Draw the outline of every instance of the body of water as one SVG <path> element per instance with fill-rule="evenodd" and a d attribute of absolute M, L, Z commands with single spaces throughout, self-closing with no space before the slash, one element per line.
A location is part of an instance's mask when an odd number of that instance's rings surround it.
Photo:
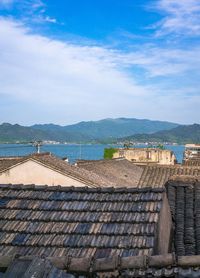
<path fill-rule="evenodd" d="M 104 148 L 115 147 L 121 147 L 121 145 L 117 145 L 89 144 L 84 144 L 80 145 L 76 144 L 60 144 L 56 145 L 43 145 L 41 148 L 41 152 L 50 152 L 55 155 L 62 158 L 67 157 L 72 164 L 78 159 L 94 160 L 103 159 L 104 152 Z M 22 156 L 30 154 L 36 152 L 36 148 L 31 145 L 21 144 L 0 144 L 0 156 Z M 164 148 L 172 150 L 175 154 L 179 163 L 181 163 L 183 158 L 184 146 L 182 145 L 166 145 Z M 147 147 L 144 145 L 137 145 L 137 147 Z"/>

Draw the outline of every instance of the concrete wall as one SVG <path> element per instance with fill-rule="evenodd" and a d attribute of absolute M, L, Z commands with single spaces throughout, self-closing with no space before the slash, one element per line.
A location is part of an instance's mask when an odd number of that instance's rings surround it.
<path fill-rule="evenodd" d="M 28 184 L 45 185 L 54 186 L 52 185 L 74 186 L 84 186 L 85 184 L 70 177 L 64 175 L 51 169 L 44 166 L 36 162 L 29 160 L 12 168 L 6 172 L 0 173 L 0 183 L 5 184 L 11 183 L 16 184 Z"/>
<path fill-rule="evenodd" d="M 114 153 L 113 158 L 125 157 L 126 159 L 135 163 L 139 163 L 144 164 L 151 163 L 163 165 L 174 165 L 176 160 L 176 158 L 174 154 L 169 150 L 165 150 L 153 148 L 131 148 L 129 149 L 118 149 L 116 153 Z"/>

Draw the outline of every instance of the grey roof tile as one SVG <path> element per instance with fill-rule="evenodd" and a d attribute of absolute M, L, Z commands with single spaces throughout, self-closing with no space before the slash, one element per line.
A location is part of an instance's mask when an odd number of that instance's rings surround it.
<path fill-rule="evenodd" d="M 84 169 L 103 177 L 111 182 L 115 184 L 115 187 L 127 186 L 128 187 L 137 187 L 140 178 L 142 174 L 143 170 L 142 168 L 135 165 L 131 162 L 125 159 L 119 158 L 121 159 L 116 159 L 94 160 L 82 160 L 77 162 L 78 167 L 82 169 Z"/>
<path fill-rule="evenodd" d="M 200 254 L 200 201 L 200 184 L 196 182 L 192 183 L 186 183 L 179 181 L 169 181 L 166 186 L 170 206 L 174 224 L 174 244 L 176 253 L 180 256 L 189 255 L 196 255 Z"/>
<path fill-rule="evenodd" d="M 2 206 L 0 213 L 0 247 L 4 246 L 0 251 L 0 255 L 18 253 L 24 255 L 29 255 L 72 254 L 75 256 L 84 256 L 90 254 L 101 256 L 101 253 L 108 254 L 152 254 L 153 252 L 157 230 L 158 218 L 161 207 L 164 189 L 155 190 L 149 188 L 137 189 L 125 188 L 119 191 L 112 188 L 101 189 L 83 188 L 72 188 L 58 187 L 56 191 L 52 191 L 50 187 L 43 188 L 35 186 L 28 187 L 0 186 L 0 199 Z"/>
<path fill-rule="evenodd" d="M 183 177 L 200 178 L 200 169 L 199 165 L 197 166 L 178 165 L 172 166 L 154 165 L 156 166 L 147 166 L 143 167 L 143 172 L 138 183 L 138 187 L 145 187 L 150 186 L 155 188 L 159 188 L 165 185 L 166 182 L 173 177 L 179 177 L 182 179 Z"/>

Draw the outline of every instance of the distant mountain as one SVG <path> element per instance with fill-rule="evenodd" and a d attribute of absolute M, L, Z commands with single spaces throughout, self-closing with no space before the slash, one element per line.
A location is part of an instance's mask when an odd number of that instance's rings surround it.
<path fill-rule="evenodd" d="M 35 125 L 31 127 L 34 128 L 44 131 L 44 130 L 52 133 L 63 132 L 67 132 L 75 134 L 83 135 L 87 137 L 91 140 L 97 140 L 119 138 L 139 133 L 153 133 L 162 130 L 168 130 L 178 126 L 178 124 L 169 122 L 159 121 L 153 121 L 145 119 L 125 118 L 121 118 L 113 119 L 110 118 L 96 121 L 81 122 L 73 125 L 63 126 L 63 127 L 56 125 L 49 124 L 43 125 Z"/>
<path fill-rule="evenodd" d="M 170 130 L 165 131 L 161 131 L 151 134 L 137 134 L 123 138 L 123 140 L 126 140 L 131 141 L 131 140 L 144 142 L 146 141 L 153 142 L 169 142 L 184 143 L 182 144 L 189 143 L 200 143 L 200 124 L 195 124 L 191 125 L 187 125 L 179 126 Z"/>
<path fill-rule="evenodd" d="M 58 128 L 46 129 L 37 129 L 36 126 L 30 127 L 25 127 L 17 124 L 13 125 L 8 123 L 3 123 L 0 127 L 0 142 L 28 142 L 40 140 L 65 141 L 73 142 L 88 141 L 91 139 L 83 134 L 79 134 L 75 132 L 69 132 L 61 129 L 63 128 L 59 126 L 56 127 Z"/>
<path fill-rule="evenodd" d="M 62 142 L 66 141 L 73 142 L 86 142 L 91 140 L 91 138 L 85 133 L 81 131 L 76 130 L 74 131 L 67 128 L 67 126 L 61 126 L 53 124 L 44 124 L 42 125 L 39 124 L 31 126 L 32 129 L 39 130 L 45 133 L 49 141 L 50 140 L 58 141 Z"/>
<path fill-rule="evenodd" d="M 21 125 L 15 124 L 13 125 L 8 123 L 4 123 L 0 125 L 0 142 L 15 142 L 19 141 L 20 142 L 24 141 L 26 142 L 30 141 L 41 140 L 45 139 L 45 133 L 41 130 L 35 130 L 29 127 L 19 126 Z"/>
<path fill-rule="evenodd" d="M 25 142 L 37 140 L 51 140 L 63 142 L 65 141 L 72 142 L 98 142 L 108 140 L 112 140 L 117 138 L 121 138 L 135 134 L 139 133 L 143 133 L 150 134 L 162 130 L 168 130 L 178 126 L 178 124 L 174 123 L 158 121 L 132 119 L 124 118 L 119 118 L 117 119 L 106 119 L 98 121 L 81 122 L 73 125 L 63 126 L 56 125 L 52 124 L 39 124 L 28 127 L 23 126 L 16 124 L 14 125 L 7 123 L 0 125 L 0 142 L 17 142 L 15 141 Z"/>

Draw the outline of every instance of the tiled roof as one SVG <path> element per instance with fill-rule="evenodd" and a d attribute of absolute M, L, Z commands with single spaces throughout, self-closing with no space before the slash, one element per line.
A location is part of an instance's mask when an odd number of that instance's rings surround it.
<path fill-rule="evenodd" d="M 138 183 L 143 171 L 143 169 L 135 165 L 131 162 L 125 159 L 107 159 L 103 160 L 98 160 L 86 161 L 82 160 L 77 163 L 79 167 L 90 171 L 97 174 L 98 175 L 103 177 L 107 180 L 111 182 L 116 186 L 126 186 L 130 187 L 137 186 Z"/>
<path fill-rule="evenodd" d="M 165 254 L 167 255 L 155 256 L 144 256 L 126 257 L 122 258 L 118 257 L 112 257 L 104 259 L 96 259 L 82 258 L 84 259 L 65 257 L 59 257 L 41 258 L 36 256 L 30 257 L 6 257 L 4 256 L 0 257 L 0 277 L 3 278 L 60 278 L 107 278 L 132 277 L 136 278 L 143 277 L 149 278 L 180 277 L 195 278 L 200 277 L 200 256 L 189 256 L 178 257 L 171 254 Z"/>
<path fill-rule="evenodd" d="M 148 188 L 144 189 L 130 188 L 94 188 L 82 187 L 78 188 L 64 187 L 30 186 L 18 185 L 0 185 L 0 255 L 10 255 L 16 253 L 28 255 L 69 256 L 78 257 L 93 256 L 96 258 L 118 255 L 122 256 L 146 255 L 150 255 L 154 253 L 155 244 L 159 214 L 161 209 L 163 197 L 163 189 L 152 189 Z"/>
<path fill-rule="evenodd" d="M 17 157 L 19 158 L 15 157 L 11 158 L 7 157 L 0 157 L 0 172 L 1 172 L 13 166 L 14 165 L 15 165 L 22 162 L 23 160 L 24 162 L 24 157 Z"/>
<path fill-rule="evenodd" d="M 150 268 L 141 270 L 139 269 L 129 270 L 125 270 L 121 272 L 119 276 L 109 276 L 112 277 L 118 277 L 125 278 L 129 277 L 140 278 L 156 278 L 154 277 L 160 278 L 169 277 L 173 278 L 177 277 L 184 278 L 196 278 L 200 277 L 200 271 L 199 267 L 186 267 L 188 268 L 182 267 L 178 267 L 170 266 L 172 267 L 154 268 Z M 75 278 L 75 277 L 76 276 L 72 277 Z"/>
<path fill-rule="evenodd" d="M 113 182 L 106 179 L 102 176 L 80 168 L 70 164 L 66 162 L 51 154 L 47 154 L 49 155 L 38 155 L 40 156 L 35 155 L 34 154 L 33 159 L 38 161 L 42 163 L 47 166 L 48 166 L 65 174 L 69 175 L 78 179 L 81 180 L 87 184 L 90 184 L 96 186 L 113 186 L 114 184 Z"/>
<path fill-rule="evenodd" d="M 200 255 L 200 182 L 189 182 L 185 183 L 182 181 L 169 181 L 166 186 L 167 192 L 172 214 L 174 226 L 174 243 L 176 254 L 180 256 L 187 255 Z"/>
<path fill-rule="evenodd" d="M 164 186 L 167 181 L 173 176 L 184 176 L 199 177 L 200 175 L 200 167 L 179 166 L 145 166 L 142 175 L 138 184 L 138 187 L 145 187 L 149 186 L 156 187 L 160 187 Z"/>
<path fill-rule="evenodd" d="M 1 268 L 0 271 L 0 277 L 3 278 L 55 278 L 70 278 L 68 274 L 62 270 L 58 269 L 54 266 L 52 265 L 50 261 L 36 257 L 32 258 L 16 258 L 11 262 L 6 270 L 7 271 L 1 272 Z"/>
<path fill-rule="evenodd" d="M 31 159 L 40 163 L 47 167 L 49 167 L 54 170 L 57 171 L 61 172 L 63 174 L 71 176 L 73 178 L 77 179 L 87 185 L 96 186 L 112 186 L 115 184 L 111 181 L 106 179 L 102 176 L 90 172 L 84 169 L 71 165 L 65 161 L 49 153 L 43 153 L 39 154 L 34 154 L 27 156 L 16 158 L 0 158 L 0 172 L 2 172 L 7 170 L 19 164 Z"/>
<path fill-rule="evenodd" d="M 194 159 L 184 160 L 183 164 L 184 162 L 184 165 L 189 166 L 200 166 L 200 158 L 196 159 Z"/>

